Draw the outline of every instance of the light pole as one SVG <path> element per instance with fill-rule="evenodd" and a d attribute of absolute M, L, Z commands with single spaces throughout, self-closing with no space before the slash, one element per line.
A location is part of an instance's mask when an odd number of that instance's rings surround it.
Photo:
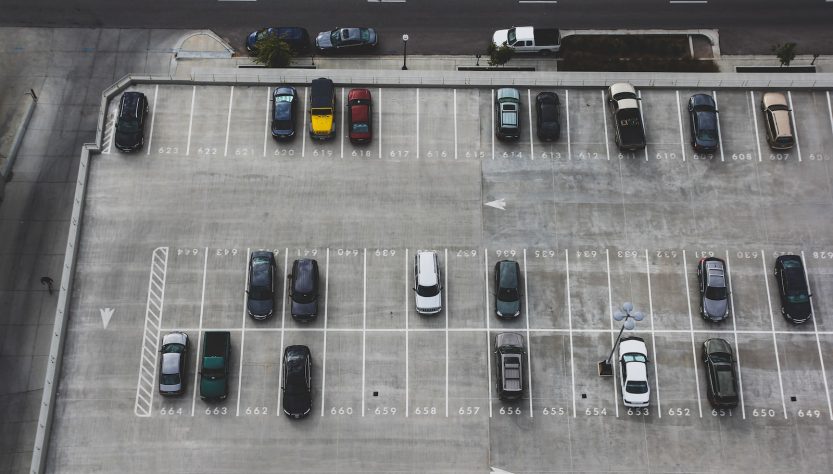
<path fill-rule="evenodd" d="M 407 53 L 407 43 L 409 39 L 409 38 L 408 34 L 404 34 L 402 35 L 403 45 L 403 65 L 401 69 L 403 70 L 407 70 L 408 69 L 406 65 Z"/>
<path fill-rule="evenodd" d="M 613 315 L 613 319 L 617 321 L 623 321 L 623 325 L 619 332 L 608 357 L 598 363 L 598 374 L 601 376 L 613 376 L 612 356 L 618 344 L 622 334 L 625 329 L 632 330 L 635 326 L 635 321 L 640 321 L 644 319 L 644 314 L 638 311 L 631 313 L 633 310 L 633 305 L 629 302 L 624 302 L 620 310 L 616 310 Z"/>

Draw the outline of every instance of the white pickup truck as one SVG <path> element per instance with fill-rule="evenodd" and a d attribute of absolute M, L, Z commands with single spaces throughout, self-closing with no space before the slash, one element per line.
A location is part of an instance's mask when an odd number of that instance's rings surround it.
<path fill-rule="evenodd" d="M 561 38 L 559 30 L 555 28 L 539 28 L 528 26 L 526 27 L 513 27 L 509 29 L 499 30 L 493 34 L 493 42 L 495 46 L 499 47 L 505 44 L 511 48 L 517 53 L 532 53 L 547 54 L 559 52 Z"/>

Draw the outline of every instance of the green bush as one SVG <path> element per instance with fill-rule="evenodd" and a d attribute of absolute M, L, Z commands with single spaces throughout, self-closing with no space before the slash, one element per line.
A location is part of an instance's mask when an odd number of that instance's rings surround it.
<path fill-rule="evenodd" d="M 283 40 L 274 34 L 266 34 L 255 43 L 255 48 L 256 54 L 253 59 L 254 62 L 272 68 L 281 68 L 289 66 L 294 54 L 292 48 Z"/>

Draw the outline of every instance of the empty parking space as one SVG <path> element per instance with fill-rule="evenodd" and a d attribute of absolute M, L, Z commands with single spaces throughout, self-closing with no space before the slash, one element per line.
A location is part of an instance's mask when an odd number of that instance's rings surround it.
<path fill-rule="evenodd" d="M 449 409 L 450 415 L 465 418 L 489 417 L 489 401 L 494 395 L 493 388 L 489 382 L 491 375 L 488 371 L 491 354 L 488 350 L 489 345 L 488 341 L 489 337 L 486 331 L 454 331 L 449 333 Z"/>
<path fill-rule="evenodd" d="M 600 377 L 597 372 L 597 363 L 609 356 L 614 341 L 615 335 L 605 332 L 595 332 L 591 333 L 575 333 L 573 339 L 573 355 L 575 375 L 576 407 L 577 416 L 594 417 L 619 417 L 620 394 L 618 388 L 619 380 L 612 377 Z M 615 367 L 615 352 L 614 351 L 613 361 Z"/>
<path fill-rule="evenodd" d="M 326 334 L 325 344 L 326 350 L 319 359 L 320 363 L 322 378 L 321 404 L 319 409 L 321 416 L 332 416 L 343 417 L 362 416 L 362 406 L 363 394 L 362 389 L 363 365 L 363 336 L 361 331 L 331 331 Z M 318 359 L 313 361 L 318 365 Z"/>
<path fill-rule="evenodd" d="M 209 248 L 205 279 L 206 290 L 202 320 L 203 327 L 212 328 L 241 328 L 247 316 L 245 304 L 246 278 L 248 264 L 246 249 Z"/>
<path fill-rule="evenodd" d="M 645 127 L 647 147 L 647 159 L 666 162 L 684 161 L 688 151 L 681 139 L 682 115 L 680 102 L 679 91 L 671 90 L 648 90 L 641 93 L 641 104 Z"/>
<path fill-rule="evenodd" d="M 692 259 L 686 260 L 687 254 L 681 249 L 659 249 L 649 251 L 649 271 L 653 285 L 652 290 L 658 295 L 663 295 L 654 301 L 654 321 L 655 329 L 689 330 L 692 326 L 692 318 L 697 315 L 697 305 L 689 307 L 689 295 L 697 293 L 696 266 L 696 261 Z"/>
<path fill-rule="evenodd" d="M 189 136 L 189 130 L 192 126 L 191 122 L 192 112 L 196 91 L 196 86 L 159 86 L 158 95 L 155 101 L 156 106 L 152 111 L 152 134 L 149 133 L 149 141 L 152 140 L 152 148 L 150 154 L 162 157 L 181 156 L 188 154 Z"/>
<path fill-rule="evenodd" d="M 421 116 L 421 110 L 424 106 L 421 97 L 422 89 L 388 89 L 378 91 L 376 102 L 376 109 L 380 112 L 378 128 L 382 130 L 379 140 L 383 158 L 395 161 L 408 161 L 422 157 L 419 147 L 419 127 L 418 112 Z"/>
<path fill-rule="evenodd" d="M 405 297 L 406 281 L 406 273 L 412 269 L 405 261 L 405 251 L 398 249 L 368 249 L 367 262 L 367 270 L 370 277 L 367 289 L 367 327 L 382 329 L 405 328 Z"/>
<path fill-rule="evenodd" d="M 573 416 L 573 364 L 574 360 L 569 333 L 535 332 L 530 337 L 531 372 L 533 383 L 531 392 L 533 412 L 535 417 L 567 418 Z"/>
<path fill-rule="evenodd" d="M 353 329 L 365 327 L 366 316 L 365 297 L 365 289 L 366 279 L 364 261 L 364 249 L 354 248 L 350 249 L 336 249 L 330 252 L 329 271 L 328 281 L 333 283 L 329 285 L 327 325 L 331 328 L 344 328 Z"/>
<path fill-rule="evenodd" d="M 409 416 L 446 416 L 446 389 L 448 385 L 447 372 L 450 361 L 446 355 L 446 349 L 449 345 L 448 333 L 441 331 L 413 332 L 408 335 L 410 352 L 409 365 Z"/>
<path fill-rule="evenodd" d="M 740 355 L 740 368 L 743 385 L 743 394 L 747 419 L 757 420 L 766 419 L 785 418 L 785 402 L 782 395 L 783 391 L 783 385 L 779 363 L 776 359 L 776 352 L 772 335 L 762 334 L 738 334 L 738 342 L 736 350 Z"/>
<path fill-rule="evenodd" d="M 457 96 L 455 89 L 422 88 L 420 92 L 420 117 L 418 135 L 420 142 L 420 158 L 427 160 L 445 160 L 457 158 L 456 153 L 456 140 L 455 131 L 457 124 L 455 117 L 455 111 Z"/>
<path fill-rule="evenodd" d="M 404 416 L 405 410 L 406 374 L 405 352 L 400 349 L 405 345 L 404 340 L 406 336 L 403 332 L 368 332 L 362 335 L 364 351 L 363 357 L 354 361 L 362 360 L 364 365 L 364 376 L 361 382 L 361 390 L 363 394 L 364 412 L 365 416 L 387 417 L 392 416 Z M 421 347 L 415 344 L 411 352 L 414 356 L 431 357 L 430 353 L 425 351 L 431 351 L 433 347 Z M 418 399 L 422 402 L 436 402 L 430 396 Z M 429 373 L 417 375 L 432 375 L 431 367 L 426 367 Z M 427 388 L 432 386 L 426 383 Z"/>
<path fill-rule="evenodd" d="M 241 372 L 239 391 L 239 409 L 235 405 L 235 414 L 239 416 L 265 416 L 278 414 L 278 400 L 281 395 L 279 376 L 282 369 L 281 365 L 283 350 L 281 344 L 281 331 L 246 331 L 241 356 L 236 362 L 241 368 Z M 286 346 L 297 344 L 309 345 L 314 358 L 321 353 L 321 334 L 317 335 L 318 344 L 308 344 L 307 340 L 313 334 L 295 333 L 286 333 L 283 339 Z M 317 404 L 313 403 L 313 409 L 317 408 Z M 233 387 L 236 392 L 239 387 Z"/>
<path fill-rule="evenodd" d="M 609 272 L 609 253 L 606 248 L 589 248 L 574 249 L 570 256 L 570 267 L 569 308 L 573 326 L 578 329 L 598 329 L 605 330 L 612 329 L 611 317 L 612 311 Z"/>
<path fill-rule="evenodd" d="M 231 157 L 238 159 L 260 157 L 264 154 L 266 141 L 271 139 L 271 129 L 265 124 L 271 124 L 271 97 L 272 87 L 238 87 L 234 86 L 231 91 L 231 112 L 228 117 L 227 128 L 228 132 L 226 142 L 224 146 L 224 156 Z"/>
<path fill-rule="evenodd" d="M 657 369 L 657 377 L 655 384 L 661 389 L 657 391 L 661 397 L 662 417 L 700 418 L 704 407 L 698 388 L 702 384 L 700 366 L 695 364 L 695 355 L 692 340 L 689 334 L 678 333 L 656 334 L 656 355 L 653 359 Z"/>
<path fill-rule="evenodd" d="M 572 326 L 570 303 L 567 299 L 568 292 L 567 253 L 561 250 L 551 249 L 529 249 L 525 254 L 522 270 L 525 281 L 522 289 L 523 303 L 528 303 L 530 327 L 538 329 L 568 329 Z"/>
<path fill-rule="evenodd" d="M 194 102 L 193 110 L 189 119 L 190 124 L 186 149 L 186 155 L 191 154 L 202 157 L 215 158 L 225 156 L 225 141 L 229 124 L 229 115 L 233 101 L 232 88 L 228 87 L 220 88 L 208 86 L 196 86 L 193 92 Z"/>
<path fill-rule="evenodd" d="M 789 417 L 826 419 L 830 418 L 829 394 L 824 379 L 828 376 L 822 371 L 820 355 L 816 348 L 815 336 L 808 334 L 780 334 L 776 336 L 778 344 L 778 355 L 780 360 L 785 400 Z"/>
<path fill-rule="evenodd" d="M 449 248 L 446 269 L 449 288 L 445 293 L 449 313 L 448 324 L 450 328 L 484 328 L 485 299 L 481 296 L 485 294 L 485 281 L 483 249 L 471 248 Z M 409 284 L 407 294 L 410 301 L 414 296 Z M 407 269 L 411 270 L 412 261 Z"/>
<path fill-rule="evenodd" d="M 569 118 L 570 157 L 575 160 L 582 161 L 589 161 L 610 160 L 611 149 L 615 151 L 615 147 L 610 136 L 610 124 L 603 91 L 592 89 L 572 89 L 567 91 L 569 102 L 569 113 L 564 116 Z"/>

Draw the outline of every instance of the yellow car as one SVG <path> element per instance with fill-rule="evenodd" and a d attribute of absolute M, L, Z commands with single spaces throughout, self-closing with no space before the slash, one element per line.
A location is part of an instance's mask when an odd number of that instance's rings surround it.
<path fill-rule="evenodd" d="M 311 86 L 310 130 L 310 137 L 313 139 L 326 140 L 335 137 L 335 122 L 334 118 L 335 106 L 335 94 L 333 82 L 329 79 L 323 78 L 319 78 L 312 81 Z"/>

